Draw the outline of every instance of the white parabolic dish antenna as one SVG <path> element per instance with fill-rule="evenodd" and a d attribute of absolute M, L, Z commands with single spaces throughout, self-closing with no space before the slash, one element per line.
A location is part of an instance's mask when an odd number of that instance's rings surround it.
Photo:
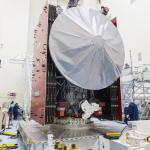
<path fill-rule="evenodd" d="M 50 51 L 52 58 L 62 75 L 72 83 L 80 87 L 87 89 L 93 90 L 97 90 L 102 89 L 110 85 L 119 78 L 124 62 L 124 49 L 122 40 L 120 35 L 118 31 L 115 26 L 111 23 L 112 22 L 99 12 L 89 8 L 82 8 L 74 7 L 76 8 L 71 8 L 59 15 L 53 24 L 50 34 L 49 43 Z"/>

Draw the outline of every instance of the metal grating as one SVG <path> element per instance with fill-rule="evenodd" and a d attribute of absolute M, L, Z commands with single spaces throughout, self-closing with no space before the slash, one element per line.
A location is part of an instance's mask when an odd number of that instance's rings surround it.
<path fill-rule="evenodd" d="M 54 64 L 50 55 L 49 48 L 48 46 L 47 59 L 47 74 L 46 91 L 46 95 L 45 112 L 45 123 L 48 124 L 53 122 L 54 120 L 56 105 L 56 68 Z M 48 34 L 50 33 L 50 29 L 51 29 L 53 23 L 57 16 L 56 12 L 56 8 L 57 7 L 49 5 L 51 6 L 49 6 L 49 10 L 48 27 Z M 49 38 L 49 35 L 48 36 Z"/>

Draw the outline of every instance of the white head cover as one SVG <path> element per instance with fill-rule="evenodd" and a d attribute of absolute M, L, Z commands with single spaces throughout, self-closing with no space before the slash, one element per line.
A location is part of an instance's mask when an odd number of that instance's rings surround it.
<path fill-rule="evenodd" d="M 114 25 L 103 15 L 99 12 L 92 9 L 82 8 L 75 7 L 67 10 L 58 16 L 53 24 L 50 35 L 49 42 L 51 56 L 55 63 L 57 67 L 64 77 L 74 84 L 80 87 L 87 89 L 95 90 L 102 89 L 110 85 L 119 78 L 124 62 L 124 50 L 122 40 L 118 31 Z"/>

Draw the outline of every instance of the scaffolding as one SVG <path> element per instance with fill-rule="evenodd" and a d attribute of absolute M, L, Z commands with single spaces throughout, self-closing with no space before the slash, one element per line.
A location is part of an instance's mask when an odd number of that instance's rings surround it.
<path fill-rule="evenodd" d="M 125 103 L 135 102 L 138 106 L 140 114 L 141 119 L 144 114 L 145 116 L 145 112 L 147 109 L 148 105 L 150 102 L 150 79 L 148 79 L 148 74 L 150 74 L 149 67 L 149 65 L 141 65 L 143 66 L 134 67 L 133 70 L 129 67 L 124 69 L 124 72 L 128 72 L 127 74 L 123 74 L 121 80 L 121 86 L 122 94 L 123 106 L 125 106 Z M 124 80 L 124 76 L 126 76 L 126 80 Z"/>

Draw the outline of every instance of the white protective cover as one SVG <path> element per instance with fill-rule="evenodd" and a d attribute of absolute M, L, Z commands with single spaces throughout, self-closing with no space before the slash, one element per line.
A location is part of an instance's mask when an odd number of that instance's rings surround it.
<path fill-rule="evenodd" d="M 62 75 L 72 83 L 78 86 L 86 89 L 95 90 L 102 89 L 112 84 L 120 76 L 121 72 L 124 62 L 124 49 L 122 40 L 118 31 L 111 21 L 109 20 L 103 15 L 98 11 L 91 9 L 92 8 L 74 7 L 76 8 L 71 8 L 59 15 L 53 24 L 50 34 L 49 43 L 51 56 Z"/>

